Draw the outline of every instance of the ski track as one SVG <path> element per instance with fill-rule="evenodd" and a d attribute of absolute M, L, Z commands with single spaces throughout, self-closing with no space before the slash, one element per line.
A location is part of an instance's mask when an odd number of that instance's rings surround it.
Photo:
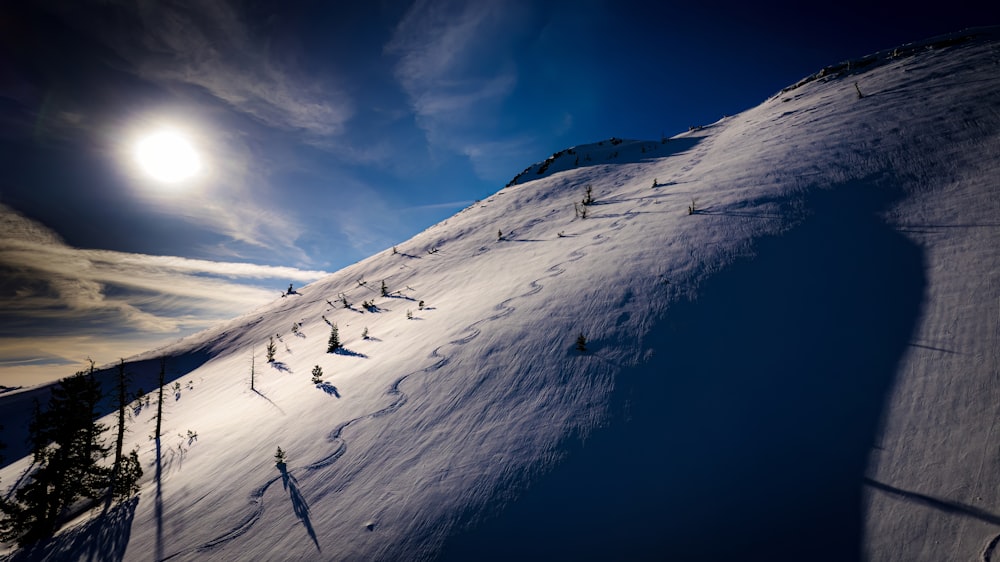
<path fill-rule="evenodd" d="M 982 554 L 982 558 L 983 562 L 992 562 L 992 555 L 996 547 L 1000 541 L 1000 533 L 992 538 L 986 546 Z"/>
<path fill-rule="evenodd" d="M 307 473 L 329 467 L 347 452 L 347 442 L 342 436 L 343 431 L 350 426 L 363 420 L 379 418 L 397 412 L 408 400 L 408 395 L 399 388 L 411 376 L 423 373 L 428 374 L 439 369 L 449 363 L 451 358 L 439 352 L 444 346 L 459 346 L 468 344 L 480 335 L 482 331 L 479 326 L 504 318 L 515 312 L 517 308 L 509 304 L 513 301 L 535 295 L 544 290 L 543 279 L 556 277 L 565 273 L 564 264 L 577 261 L 585 257 L 588 253 L 578 248 L 567 253 L 568 259 L 547 269 L 549 274 L 528 283 L 529 290 L 504 300 L 493 307 L 497 313 L 469 324 L 459 332 L 467 334 L 435 348 L 429 355 L 430 359 L 439 359 L 431 365 L 398 377 L 387 389 L 386 394 L 396 398 L 388 405 L 378 410 L 341 423 L 327 435 L 327 441 L 336 446 L 329 455 L 308 465 L 294 469 L 288 469 L 288 473 Z M 192 554 L 206 553 L 243 536 L 261 519 L 265 510 L 263 498 L 270 486 L 280 480 L 282 476 L 275 476 L 251 492 L 248 498 L 250 511 L 237 525 L 220 535 L 199 545 L 182 550 L 161 559 L 165 561 Z M 603 234 L 596 234 L 592 246 L 607 243 L 610 239 Z M 611 223 L 609 230 L 621 230 L 625 225 L 620 218 Z M 626 220 L 632 220 L 638 213 L 626 212 Z"/>

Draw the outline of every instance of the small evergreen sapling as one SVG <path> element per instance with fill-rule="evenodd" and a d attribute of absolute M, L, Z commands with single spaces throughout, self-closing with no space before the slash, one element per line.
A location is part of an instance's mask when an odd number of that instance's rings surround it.
<path fill-rule="evenodd" d="M 128 498 L 139 492 L 140 487 L 139 480 L 143 475 L 143 471 L 138 456 L 138 445 L 121 461 L 114 491 L 114 498 L 120 501 Z"/>
<path fill-rule="evenodd" d="M 320 384 L 323 382 L 322 379 L 323 373 L 322 368 L 317 364 L 312 370 L 312 384 Z"/>
<path fill-rule="evenodd" d="M 276 466 L 280 467 L 286 464 L 287 457 L 286 453 L 282 450 L 280 446 L 278 446 L 275 455 L 274 453 L 275 462 Z"/>
<path fill-rule="evenodd" d="M 389 292 L 386 285 L 385 281 L 383 280 L 381 284 L 381 288 L 380 290 L 381 296 L 385 297 L 389 297 Z"/>
<path fill-rule="evenodd" d="M 334 353 L 341 348 L 341 343 L 339 339 L 339 334 L 338 329 L 336 324 L 331 324 L 331 333 L 328 342 L 328 346 L 327 353 Z"/>
<path fill-rule="evenodd" d="M 367 327 L 364 327 L 361 335 L 364 340 L 368 340 L 369 338 L 369 331 Z"/>
<path fill-rule="evenodd" d="M 586 343 L 587 343 L 586 337 L 581 333 L 577 337 L 575 346 L 577 351 L 584 353 L 587 351 Z"/>
<path fill-rule="evenodd" d="M 276 347 L 274 343 L 274 339 L 273 336 L 269 338 L 269 342 L 266 348 L 267 363 L 273 363 L 275 359 Z"/>

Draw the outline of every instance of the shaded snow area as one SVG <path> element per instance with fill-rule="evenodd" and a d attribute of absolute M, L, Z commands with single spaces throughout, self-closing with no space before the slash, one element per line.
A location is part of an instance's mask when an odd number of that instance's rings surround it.
<path fill-rule="evenodd" d="M 138 387 L 154 388 L 159 357 L 168 357 L 163 436 L 153 441 L 155 404 L 135 406 L 125 448 L 138 445 L 145 472 L 140 495 L 106 514 L 94 509 L 69 520 L 54 540 L 30 550 L 7 549 L 9 559 L 193 560 L 606 559 L 747 560 L 1000 560 L 1000 428 L 1000 249 L 1000 43 L 994 28 L 924 42 L 824 69 L 750 110 L 666 139 L 606 141 L 570 148 L 526 169 L 507 187 L 408 240 L 235 320 L 128 362 Z M 35 387 L 0 394 L 6 443 L 22 440 Z M 32 468 L 19 443 L 0 480 L 8 491 Z M 342 349 L 327 353 L 331 326 L 336 324 Z M 264 350 L 273 336 L 276 361 L 267 363 Z M 285 465 L 274 464 L 278 445 L 289 454 Z M 323 383 L 309 380 L 318 364 Z"/>

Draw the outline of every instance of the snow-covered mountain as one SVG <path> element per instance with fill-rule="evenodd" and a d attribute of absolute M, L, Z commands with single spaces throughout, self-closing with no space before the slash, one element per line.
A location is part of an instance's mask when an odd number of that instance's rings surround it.
<path fill-rule="evenodd" d="M 228 323 L 132 360 L 135 384 L 151 390 L 160 357 L 166 357 L 170 381 L 160 449 L 152 442 L 154 406 L 136 405 L 125 449 L 139 444 L 145 473 L 140 496 L 108 513 L 83 512 L 50 543 L 29 552 L 7 549 L 11 559 L 215 560 L 586 559 L 907 560 L 1000 559 L 1000 455 L 1000 371 L 1000 30 L 989 27 L 937 38 L 823 69 L 751 109 L 663 140 L 610 140 L 570 148 L 526 169 L 502 190 L 408 240 Z M 12 439 L 36 390 L 2 395 L 0 412 Z M 9 489 L 31 468 L 29 457 L 0 469 L 0 484 Z M 336 324 L 343 349 L 327 354 L 331 326 Z M 288 453 L 287 470 L 275 466 L 277 446 Z M 264 358 L 271 337 L 278 347 L 274 364 Z M 324 373 L 320 386 L 310 381 L 315 365 Z"/>

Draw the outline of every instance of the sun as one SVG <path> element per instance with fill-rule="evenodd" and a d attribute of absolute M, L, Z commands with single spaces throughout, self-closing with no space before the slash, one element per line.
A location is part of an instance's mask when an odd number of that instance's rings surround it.
<path fill-rule="evenodd" d="M 165 183 L 176 183 L 194 176 L 201 170 L 201 159 L 193 146 L 183 134 L 170 130 L 162 130 L 144 137 L 135 145 L 135 157 L 142 170 L 156 180 Z"/>

